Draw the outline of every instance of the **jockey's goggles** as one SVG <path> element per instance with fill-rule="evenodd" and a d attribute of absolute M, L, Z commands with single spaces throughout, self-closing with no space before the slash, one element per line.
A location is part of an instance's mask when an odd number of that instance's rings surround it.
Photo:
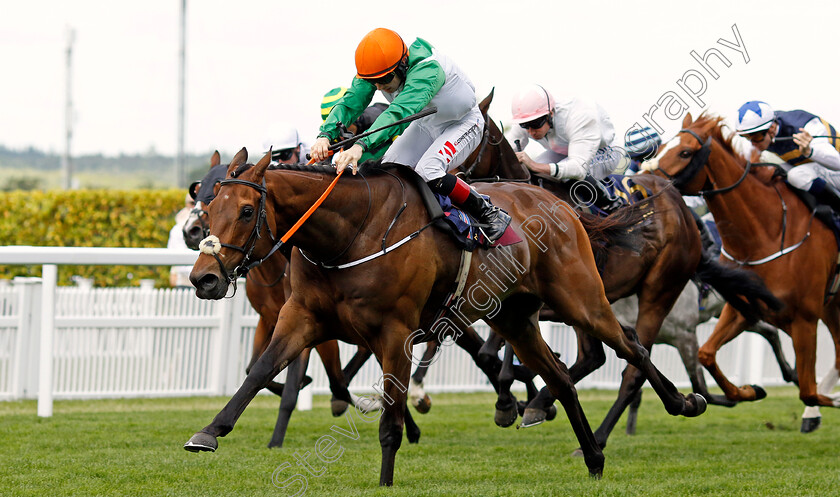
<path fill-rule="evenodd" d="M 750 142 L 754 144 L 761 143 L 765 138 L 767 134 L 768 130 L 764 130 L 759 132 L 747 135 L 746 134 L 746 138 L 748 138 Z"/>
<path fill-rule="evenodd" d="M 285 161 L 291 159 L 295 152 L 297 148 L 291 148 L 289 149 L 285 149 L 273 152 L 271 157 L 276 160 L 280 160 Z"/>
<path fill-rule="evenodd" d="M 545 125 L 549 117 L 549 113 L 538 118 L 528 122 L 520 123 L 520 127 L 523 129 L 536 129 L 540 128 Z"/>
<path fill-rule="evenodd" d="M 392 71 L 377 78 L 370 78 L 366 80 L 374 84 L 378 84 L 385 85 L 391 82 L 394 78 L 396 71 Z"/>

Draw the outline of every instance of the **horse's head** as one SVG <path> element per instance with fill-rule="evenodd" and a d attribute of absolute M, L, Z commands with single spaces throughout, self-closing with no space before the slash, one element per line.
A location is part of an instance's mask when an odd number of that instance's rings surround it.
<path fill-rule="evenodd" d="M 195 264 L 190 276 L 199 298 L 219 299 L 225 296 L 229 285 L 260 261 L 256 254 L 266 255 L 274 241 L 274 236 L 269 226 L 266 205 L 267 197 L 264 176 L 271 159 L 270 151 L 255 165 L 247 163 L 247 151 L 244 147 L 234 158 L 226 170 L 226 177 L 214 186 L 215 201 L 210 204 L 208 212 L 210 235 L 201 242 L 199 249 L 201 253 Z"/>
<path fill-rule="evenodd" d="M 501 179 L 530 179 L 530 173 L 518 160 L 513 149 L 504 136 L 502 131 L 488 115 L 488 110 L 494 95 L 494 89 L 478 104 L 485 121 L 481 142 L 477 148 L 457 169 L 456 174 L 467 181 L 497 177 Z"/>
<path fill-rule="evenodd" d="M 217 150 L 211 158 L 209 171 L 201 180 L 190 185 L 189 192 L 196 202 L 194 207 L 182 228 L 182 232 L 185 243 L 190 249 L 198 250 L 200 241 L 209 235 L 209 223 L 207 211 L 208 206 L 215 196 L 214 189 L 216 184 L 226 176 L 228 165 L 220 164 L 220 155 Z"/>
<path fill-rule="evenodd" d="M 671 180 L 676 188 L 683 194 L 697 194 L 711 185 L 711 181 L 708 164 L 712 146 L 715 141 L 720 144 L 723 140 L 720 129 L 721 118 L 702 115 L 696 121 L 692 122 L 691 114 L 687 113 L 683 121 L 681 130 L 672 140 L 663 146 L 656 157 L 642 164 L 643 169 Z"/>

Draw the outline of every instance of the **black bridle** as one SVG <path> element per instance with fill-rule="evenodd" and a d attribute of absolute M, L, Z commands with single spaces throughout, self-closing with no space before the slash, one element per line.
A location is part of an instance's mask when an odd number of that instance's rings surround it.
<path fill-rule="evenodd" d="M 694 153 L 687 167 L 672 176 L 662 169 L 659 169 L 672 183 L 680 192 L 692 180 L 694 179 L 703 167 L 707 165 L 711 150 L 712 138 L 710 135 L 704 142 L 700 136 L 695 132 L 689 129 L 681 129 L 678 133 L 686 133 L 692 135 L 702 146 Z M 721 188 L 698 191 L 699 195 L 706 197 L 731 191 L 742 183 L 749 173 L 752 165 L 748 160 L 743 174 L 734 184 Z"/>
<path fill-rule="evenodd" d="M 267 222 L 267 213 L 266 206 L 267 190 L 264 177 L 261 184 L 235 178 L 220 181 L 220 187 L 230 184 L 238 184 L 250 187 L 258 191 L 260 195 L 259 211 L 253 228 L 245 244 L 241 246 L 219 242 L 222 247 L 233 249 L 244 254 L 244 258 L 232 271 L 228 272 L 216 251 L 212 254 L 219 264 L 221 273 L 226 280 L 236 288 L 236 279 L 241 276 L 245 276 L 249 271 L 263 262 L 283 246 L 282 240 L 277 240 Z M 263 225 L 265 225 L 273 245 L 268 254 L 261 258 L 252 259 L 253 250 L 261 236 Z"/>
<path fill-rule="evenodd" d="M 191 215 L 195 215 L 201 227 L 202 231 L 203 238 L 210 236 L 210 231 L 209 226 L 206 221 L 206 218 L 208 215 L 207 211 L 200 207 L 198 207 L 198 202 L 196 206 L 190 213 Z M 199 203 L 203 206 L 203 202 Z"/>

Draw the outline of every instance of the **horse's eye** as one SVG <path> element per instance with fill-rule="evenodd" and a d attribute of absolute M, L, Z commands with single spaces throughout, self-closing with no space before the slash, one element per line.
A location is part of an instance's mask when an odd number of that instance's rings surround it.
<path fill-rule="evenodd" d="M 693 155 L 693 151 L 689 150 L 684 150 L 680 152 L 679 156 L 684 159 L 688 159 L 689 158 Z"/>
<path fill-rule="evenodd" d="M 241 219 L 245 221 L 248 221 L 253 217 L 254 211 L 253 207 L 251 206 L 245 206 L 241 209 L 240 218 Z"/>

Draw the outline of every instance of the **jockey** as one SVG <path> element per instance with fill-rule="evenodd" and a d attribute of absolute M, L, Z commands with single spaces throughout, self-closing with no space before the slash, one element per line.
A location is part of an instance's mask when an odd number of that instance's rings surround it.
<path fill-rule="evenodd" d="M 540 85 L 533 84 L 520 89 L 513 99 L 511 107 L 514 124 L 520 124 L 507 133 L 507 139 L 512 143 L 519 141 L 522 150 L 532 138 L 547 150 L 533 159 L 524 151 L 516 151 L 517 159 L 532 171 L 549 175 L 562 180 L 584 180 L 595 190 L 594 198 L 585 204 L 593 204 L 607 212 L 620 206 L 620 202 L 610 196 L 602 180 L 608 176 L 622 160 L 624 154 L 610 147 L 616 135 L 608 114 L 596 103 L 574 98 L 556 103 L 553 96 Z"/>
<path fill-rule="evenodd" d="M 389 127 L 359 140 L 348 149 L 337 153 L 334 162 L 338 173 L 350 165 L 354 174 L 364 153 L 400 134 L 383 156 L 382 161 L 410 166 L 428 183 L 433 192 L 449 197 L 455 205 L 460 206 L 484 225 L 482 229 L 490 242 L 498 240 L 505 231 L 511 219 L 507 213 L 492 204 L 463 181 L 446 172 L 462 163 L 480 143 L 484 121 L 479 109 L 473 84 L 457 65 L 425 40 L 418 38 L 408 47 L 396 32 L 385 28 L 378 28 L 365 35 L 355 52 L 357 74 L 348 90 L 332 109 L 321 128 L 311 154 L 317 162 L 328 158 L 329 143 L 339 135 L 339 123 L 355 122 L 372 100 L 376 89 L 391 103 L 371 127 L 378 128 L 410 116 L 429 106 L 437 106 L 436 113 L 414 121 L 406 127 Z"/>
<path fill-rule="evenodd" d="M 266 154 L 270 148 L 272 151 L 272 165 L 277 164 L 298 164 L 304 161 L 300 160 L 306 156 L 306 147 L 300 140 L 299 134 L 296 128 L 287 123 L 279 122 L 271 126 L 267 137 L 262 144 Z"/>
<path fill-rule="evenodd" d="M 814 195 L 818 202 L 828 205 L 836 212 L 840 213 L 840 138 L 834 127 L 820 117 L 802 110 L 784 111 L 774 111 L 767 103 L 760 101 L 750 101 L 739 107 L 737 133 L 748 139 L 757 150 L 773 152 L 792 167 L 787 174 L 787 182 L 795 188 L 806 191 Z"/>
<path fill-rule="evenodd" d="M 389 106 L 381 102 L 377 102 L 367 107 L 355 122 L 346 127 L 349 135 L 340 137 L 339 140 L 351 137 L 366 132 L 385 109 Z M 349 90 L 345 87 L 338 87 L 332 89 L 324 95 L 321 104 L 321 111 L 322 123 L 326 121 L 330 113 L 336 104 L 344 95 Z M 364 162 L 367 160 L 376 160 L 381 159 L 390 144 L 390 141 L 385 141 L 374 150 L 365 153 L 359 163 Z"/>
<path fill-rule="evenodd" d="M 626 134 L 624 148 L 630 159 L 630 164 L 626 170 L 636 173 L 640 170 L 640 166 L 642 161 L 653 158 L 662 143 L 660 135 L 650 127 L 646 127 L 639 129 L 633 129 Z"/>

